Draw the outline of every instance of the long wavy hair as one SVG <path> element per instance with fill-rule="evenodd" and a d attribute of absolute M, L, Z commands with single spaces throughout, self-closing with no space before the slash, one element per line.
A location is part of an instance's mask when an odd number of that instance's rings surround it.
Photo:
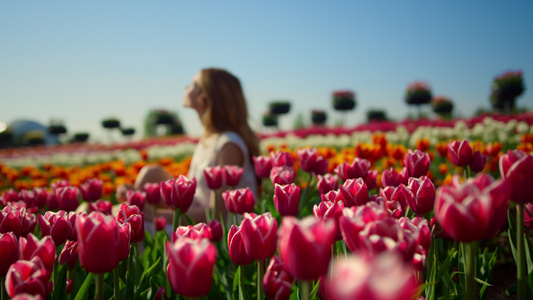
<path fill-rule="evenodd" d="M 198 84 L 207 99 L 204 112 L 201 121 L 204 127 L 206 136 L 215 133 L 220 133 L 226 131 L 232 131 L 237 133 L 244 140 L 249 152 L 249 160 L 253 162 L 252 157 L 259 154 L 259 140 L 257 136 L 250 127 L 248 123 L 248 114 L 247 105 L 239 79 L 224 69 L 214 68 L 207 68 L 201 70 Z"/>

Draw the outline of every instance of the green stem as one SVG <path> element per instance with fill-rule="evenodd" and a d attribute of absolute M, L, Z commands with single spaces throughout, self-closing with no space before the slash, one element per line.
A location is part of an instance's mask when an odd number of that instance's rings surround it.
<path fill-rule="evenodd" d="M 5 300 L 9 299 L 9 298 L 6 291 L 5 286 L 5 277 L 0 277 L 0 298 L 1 300 Z"/>
<path fill-rule="evenodd" d="M 517 225 L 516 237 L 517 241 L 517 292 L 518 300 L 527 299 L 528 297 L 528 288 L 526 268 L 527 268 L 526 263 L 524 239 L 524 205 L 525 204 L 521 203 L 517 205 L 518 212 L 517 210 L 516 226 Z"/>
<path fill-rule="evenodd" d="M 311 289 L 312 281 L 300 281 L 300 299 L 303 300 L 309 300 L 310 298 Z"/>
<path fill-rule="evenodd" d="M 467 243 L 463 243 L 463 248 L 464 250 L 463 255 L 465 267 L 466 275 L 466 285 L 465 287 L 466 291 L 466 295 L 465 299 L 478 299 L 477 285 L 475 280 L 476 276 L 476 264 L 478 257 L 478 241 Z"/>
<path fill-rule="evenodd" d="M 465 179 L 468 179 L 470 177 L 470 173 L 469 166 L 466 166 L 464 167 Z"/>
<path fill-rule="evenodd" d="M 119 270 L 119 266 L 118 266 L 113 270 L 114 280 L 114 300 L 120 300 L 120 285 Z"/>
<path fill-rule="evenodd" d="M 244 298 L 244 266 L 239 266 L 239 300 L 243 300 Z"/>
<path fill-rule="evenodd" d="M 179 223 L 181 215 L 181 209 L 176 207 L 174 211 L 173 224 L 173 231 L 174 233 L 179 225 Z"/>
<path fill-rule="evenodd" d="M 103 300 L 104 298 L 103 292 L 104 284 L 104 274 L 102 273 L 100 274 L 95 274 L 96 293 L 95 299 L 98 300 Z"/>
<path fill-rule="evenodd" d="M 238 222 L 237 213 L 234 213 L 233 216 L 233 221 L 234 225 L 239 226 Z"/>
<path fill-rule="evenodd" d="M 136 244 L 134 244 L 132 243 L 130 247 L 129 266 L 129 270 L 130 274 L 133 279 L 133 289 L 134 293 L 136 289 L 137 278 L 136 269 L 136 265 L 134 261 L 134 258 L 135 260 L 137 253 L 134 251 L 137 249 Z"/>
<path fill-rule="evenodd" d="M 213 190 L 211 191 L 214 195 L 213 194 L 214 202 L 213 209 L 211 217 L 212 219 L 216 219 L 217 217 L 217 213 L 216 215 L 217 209 L 218 195 L 217 190 Z M 211 220 L 207 220 L 208 222 Z"/>
<path fill-rule="evenodd" d="M 156 225 L 157 211 L 157 207 L 154 203 L 152 206 L 152 221 L 154 226 L 153 227 L 153 235 L 155 239 L 156 229 Z M 163 230 L 164 231 L 165 231 L 164 227 Z"/>
<path fill-rule="evenodd" d="M 257 299 L 260 300 L 264 299 L 263 290 L 262 286 L 263 286 L 264 269 L 265 265 L 265 260 L 263 259 L 259 259 L 261 260 L 257 260 L 257 273 L 258 271 L 257 278 Z"/>

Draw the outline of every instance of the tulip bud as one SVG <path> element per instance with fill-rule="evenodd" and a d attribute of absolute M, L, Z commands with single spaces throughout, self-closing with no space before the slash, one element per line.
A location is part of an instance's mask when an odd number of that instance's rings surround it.
<path fill-rule="evenodd" d="M 329 169 L 329 161 L 321 156 L 318 156 L 317 158 L 316 165 L 314 171 L 315 174 L 318 175 L 323 175 L 327 173 Z"/>
<path fill-rule="evenodd" d="M 78 255 L 78 243 L 74 241 L 67 241 L 62 250 L 59 256 L 58 263 L 64 265 L 62 264 L 67 264 L 68 268 L 73 268 L 76 261 L 77 261 Z"/>
<path fill-rule="evenodd" d="M 2 198 L 0 202 L 1 203 L 5 206 L 6 206 L 11 202 L 15 202 L 19 201 L 19 194 L 11 188 L 10 189 L 4 192 L 2 196 Z"/>
<path fill-rule="evenodd" d="M 471 171 L 476 172 L 476 173 L 481 172 L 484 168 L 487 162 L 489 157 L 488 156 L 483 154 L 479 151 L 476 151 L 473 156 L 473 158 L 472 162 L 470 166 Z"/>
<path fill-rule="evenodd" d="M 2 258 L 0 261 L 0 278 L 5 277 L 9 267 L 19 259 L 19 247 L 18 242 L 16 236 L 11 232 L 6 233 L 0 233 L 0 257 Z"/>
<path fill-rule="evenodd" d="M 20 254 L 22 259 L 26 260 L 30 260 L 34 257 L 39 257 L 42 261 L 45 268 L 51 271 L 53 270 L 54 262 L 56 258 L 56 251 L 55 244 L 50 236 L 43 237 L 40 241 L 31 233 L 27 235 L 27 236 L 27 238 L 22 237 L 19 239 L 20 249 Z"/>
<path fill-rule="evenodd" d="M 44 216 L 38 214 L 38 220 L 42 235 L 43 236 L 51 236 L 56 246 L 61 245 L 65 243 L 69 236 L 73 236 L 75 231 L 74 224 L 69 223 L 69 213 L 64 211 L 60 211 L 56 213 L 47 211 Z M 72 211 L 71 214 L 75 214 Z"/>
<path fill-rule="evenodd" d="M 49 282 L 52 272 L 45 268 L 39 257 L 34 257 L 31 261 L 25 260 L 20 260 L 11 265 L 6 276 L 5 285 L 7 294 L 12 298 L 19 294 L 27 293 L 31 295 L 39 295 L 43 297 L 47 297 L 49 293 Z"/>
<path fill-rule="evenodd" d="M 123 223 L 118 223 L 118 241 L 117 250 L 116 248 L 118 260 L 118 262 L 126 260 L 129 256 L 130 250 L 130 245 L 132 241 L 132 235 L 133 233 L 131 229 L 131 224 L 127 222 Z"/>
<path fill-rule="evenodd" d="M 299 220 L 290 216 L 283 218 L 279 234 L 278 244 L 280 256 L 284 262 L 287 272 L 296 279 L 303 280 L 314 280 L 325 274 L 327 271 L 331 257 L 331 246 L 334 240 L 336 231 L 334 220 L 323 221 L 319 220 L 312 216 Z"/>
<path fill-rule="evenodd" d="M 277 239 L 278 237 L 277 232 L 278 228 L 276 219 L 273 218 L 271 214 L 268 212 L 261 215 L 255 216 L 245 213 L 241 226 L 242 237 L 246 252 L 252 258 L 256 260 L 266 259 L 274 255 L 277 245 Z"/>
<path fill-rule="evenodd" d="M 504 175 L 505 182 L 509 185 L 510 200 L 519 203 L 531 203 L 533 200 L 530 194 L 530 189 L 533 185 L 533 176 L 530 176 L 530 173 L 533 168 L 533 156 L 529 155 L 525 155 L 513 163 Z M 512 161 L 512 159 L 509 155 L 505 156 L 505 153 L 500 159 L 501 173 L 505 170 L 501 167 L 506 164 L 506 161 Z"/>
<path fill-rule="evenodd" d="M 223 234 L 223 230 L 221 222 L 215 219 L 213 219 L 207 224 L 211 231 L 211 237 L 212 241 L 218 242 L 222 240 Z"/>
<path fill-rule="evenodd" d="M 222 168 L 222 173 L 223 179 L 226 185 L 229 186 L 234 187 L 238 185 L 244 170 L 244 169 L 238 166 L 233 166 L 227 165 Z"/>
<path fill-rule="evenodd" d="M 317 150 L 314 148 L 305 148 L 303 149 L 299 149 L 297 152 L 298 160 L 303 171 L 310 173 L 314 172 L 316 167 L 317 159 Z"/>
<path fill-rule="evenodd" d="M 102 195 L 103 189 L 103 183 L 100 179 L 92 178 L 94 179 L 89 179 L 82 184 L 80 186 L 80 190 L 82 197 L 85 201 L 92 202 L 100 199 Z"/>
<path fill-rule="evenodd" d="M 290 152 L 277 151 L 276 153 L 272 152 L 270 154 L 272 161 L 273 168 L 274 167 L 279 167 L 284 166 L 288 167 L 293 168 L 294 162 L 294 160 Z"/>
<path fill-rule="evenodd" d="M 249 256 L 245 249 L 244 243 L 242 235 L 242 228 L 234 225 L 232 225 L 228 234 L 228 251 L 231 259 L 235 264 L 240 265 L 247 265 L 253 262 L 255 260 L 250 256 Z"/>
<path fill-rule="evenodd" d="M 79 204 L 79 192 L 78 188 L 74 187 L 62 187 L 60 188 L 56 188 L 55 192 L 57 200 L 59 204 L 60 209 L 68 212 L 76 210 Z"/>
<path fill-rule="evenodd" d="M 161 198 L 160 187 L 160 183 L 145 183 L 143 186 L 143 190 L 146 194 L 146 200 L 151 204 L 157 204 L 159 203 Z"/>
<path fill-rule="evenodd" d="M 462 167 L 468 166 L 472 163 L 473 155 L 473 151 L 468 141 L 466 139 L 461 141 L 454 141 L 448 144 L 448 152 L 451 158 L 454 165 Z"/>
<path fill-rule="evenodd" d="M 276 209 L 281 216 L 297 216 L 299 209 L 300 187 L 292 183 L 291 184 L 283 185 L 275 184 L 273 200 Z"/>
<path fill-rule="evenodd" d="M 270 157 L 266 156 L 255 156 L 253 157 L 255 172 L 257 177 L 262 178 L 269 178 L 272 167 L 272 160 Z"/>
<path fill-rule="evenodd" d="M 166 218 L 164 217 L 156 217 L 154 223 L 155 221 L 155 225 L 156 231 L 161 231 L 165 229 L 166 223 Z"/>
<path fill-rule="evenodd" d="M 365 227 L 367 223 L 385 219 L 388 215 L 384 201 L 380 201 L 378 202 L 369 202 L 362 206 L 356 206 L 349 208 L 344 208 L 342 211 L 342 215 L 339 219 L 339 224 L 343 238 L 348 248 L 353 252 L 357 251 L 360 248 L 358 235 Z"/>
<path fill-rule="evenodd" d="M 425 214 L 433 210 L 435 198 L 435 187 L 429 178 L 423 175 L 420 179 L 412 178 L 414 177 L 409 178 L 409 184 L 408 188 L 412 193 L 414 197 L 406 196 L 407 203 L 412 211 L 418 214 Z"/>
<path fill-rule="evenodd" d="M 276 254 L 270 261 L 270 263 L 266 270 L 263 280 L 263 289 L 266 295 L 270 299 L 281 300 L 285 300 L 290 298 L 292 291 L 294 280 L 284 269 L 284 265 L 280 258 Z"/>
<path fill-rule="evenodd" d="M 366 177 L 364 179 L 366 185 L 368 190 L 371 190 L 377 187 L 377 181 L 376 183 L 378 171 L 376 170 L 369 170 L 367 173 Z"/>
<path fill-rule="evenodd" d="M 329 191 L 336 190 L 338 187 L 338 177 L 339 176 L 330 174 L 323 175 L 325 176 L 319 175 L 317 177 L 317 188 L 320 195 L 328 193 Z"/>
<path fill-rule="evenodd" d="M 293 167 L 281 166 L 277 167 L 276 165 L 275 167 L 273 167 L 270 174 L 270 178 L 273 185 L 277 184 L 284 185 L 288 184 L 293 183 L 294 179 L 294 171 Z"/>
<path fill-rule="evenodd" d="M 500 175 L 502 179 L 505 179 L 508 171 L 514 163 L 526 156 L 528 155 L 528 154 L 521 150 L 508 150 L 507 154 L 502 154 L 500 157 L 499 163 Z"/>
<path fill-rule="evenodd" d="M 126 195 L 126 197 L 128 205 L 132 206 L 136 206 L 138 207 L 141 212 L 142 210 L 143 212 L 146 199 L 146 193 L 142 191 L 132 190 L 127 190 Z"/>
<path fill-rule="evenodd" d="M 408 153 L 405 154 L 404 161 L 406 172 L 407 177 L 414 177 L 418 178 L 422 176 L 426 176 L 429 170 L 430 163 L 430 159 L 428 154 L 424 152 L 417 150 L 413 151 L 409 149 Z"/>
<path fill-rule="evenodd" d="M 344 202 L 342 201 L 335 202 L 327 201 L 322 201 L 317 205 L 315 204 L 313 208 L 313 213 L 317 219 L 328 220 L 334 220 L 337 228 L 335 238 L 336 241 L 341 240 L 342 238 L 341 230 L 339 224 L 339 220 L 342 215 L 342 211 L 344 207 Z"/>
<path fill-rule="evenodd" d="M 129 223 L 131 226 L 131 242 L 135 243 L 143 241 L 145 237 L 144 222 L 144 215 L 137 206 L 128 206 L 127 204 L 123 203 L 120 207 L 117 217 L 117 221 L 121 223 Z"/>
<path fill-rule="evenodd" d="M 107 201 L 101 199 L 94 202 L 90 202 L 89 205 L 89 213 L 96 211 L 99 212 L 103 213 L 105 215 L 112 215 L 112 207 L 113 205 L 111 201 Z M 159 190 L 158 192 L 158 198 L 159 196 Z"/>
<path fill-rule="evenodd" d="M 346 208 L 357 205 L 362 205 L 368 202 L 369 200 L 368 190 L 366 185 L 362 178 L 356 179 L 348 179 L 343 185 L 339 186 L 339 190 L 344 200 Z"/>
<path fill-rule="evenodd" d="M 361 178 L 365 179 L 369 170 L 370 170 L 371 164 L 369 160 L 359 158 L 355 158 L 351 165 L 346 162 L 337 166 L 334 171 L 335 173 L 345 181 L 349 179 L 354 179 Z"/>
<path fill-rule="evenodd" d="M 189 238 L 195 240 L 200 240 L 206 238 L 211 240 L 212 236 L 210 228 L 204 223 L 199 223 L 195 225 L 183 226 L 177 227 L 176 231 L 172 235 L 172 240 L 173 244 L 177 239 L 184 237 Z"/>
<path fill-rule="evenodd" d="M 174 292 L 185 297 L 189 297 L 193 298 L 206 296 L 211 288 L 213 277 L 213 271 L 216 260 L 216 250 L 215 246 L 205 239 L 197 241 L 186 238 L 181 238 L 172 244 L 167 241 L 166 248 L 169 259 L 169 263 L 167 269 L 167 277 Z"/>
<path fill-rule="evenodd" d="M 403 182 L 400 182 L 399 175 L 394 168 L 390 168 L 390 170 L 384 170 L 382 174 L 381 181 L 384 188 L 389 186 L 396 187 Z"/>
<path fill-rule="evenodd" d="M 196 189 L 197 183 L 195 178 L 189 179 L 182 175 L 180 175 L 177 179 L 173 179 L 161 182 L 160 187 L 161 195 L 166 204 L 173 207 L 180 208 L 182 212 L 186 212 L 191 205 L 193 200 Z"/>
<path fill-rule="evenodd" d="M 222 167 L 218 166 L 213 166 L 215 167 L 209 167 L 204 169 L 203 172 L 206 184 L 207 185 L 209 189 L 214 190 L 218 189 L 222 186 L 223 182 L 223 178 Z"/>
<path fill-rule="evenodd" d="M 0 233 L 6 233 L 11 231 L 18 237 L 25 237 L 29 233 L 34 231 L 36 224 L 36 218 L 34 214 L 27 213 L 25 207 L 17 208 L 10 206 L 6 206 L 0 213 Z"/>
<path fill-rule="evenodd" d="M 240 189 L 224 191 L 222 194 L 226 208 L 227 208 L 228 212 L 240 214 L 244 214 L 245 212 L 252 213 L 254 208 L 255 202 L 255 197 L 249 188 L 243 188 L 245 189 Z"/>

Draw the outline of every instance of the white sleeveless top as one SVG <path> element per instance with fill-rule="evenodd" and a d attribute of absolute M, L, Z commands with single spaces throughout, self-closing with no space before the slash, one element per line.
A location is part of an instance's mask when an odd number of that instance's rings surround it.
<path fill-rule="evenodd" d="M 193 156 L 187 176 L 190 179 L 195 177 L 197 181 L 197 186 L 193 202 L 193 206 L 201 206 L 205 208 L 209 208 L 209 202 L 211 194 L 211 190 L 207 186 L 203 171 L 206 167 L 212 167 L 217 165 L 218 154 L 226 143 L 233 143 L 241 149 L 243 156 L 243 173 L 238 185 L 234 188 L 249 188 L 254 194 L 257 202 L 257 185 L 254 168 L 249 158 L 249 151 L 243 139 L 236 132 L 224 132 L 216 136 L 211 137 L 204 141 L 198 142 Z"/>

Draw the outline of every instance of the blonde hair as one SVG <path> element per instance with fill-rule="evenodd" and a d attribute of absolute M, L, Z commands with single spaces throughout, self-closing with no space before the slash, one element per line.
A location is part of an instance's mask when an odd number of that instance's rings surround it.
<path fill-rule="evenodd" d="M 237 133 L 244 141 L 249 151 L 249 158 L 251 162 L 253 156 L 259 155 L 259 140 L 248 124 L 248 112 L 246 102 L 239 79 L 227 71 L 219 68 L 208 68 L 201 70 L 198 84 L 207 99 L 204 112 L 201 121 L 204 127 L 206 136 L 215 133 L 220 133 L 226 131 L 232 131 Z"/>

